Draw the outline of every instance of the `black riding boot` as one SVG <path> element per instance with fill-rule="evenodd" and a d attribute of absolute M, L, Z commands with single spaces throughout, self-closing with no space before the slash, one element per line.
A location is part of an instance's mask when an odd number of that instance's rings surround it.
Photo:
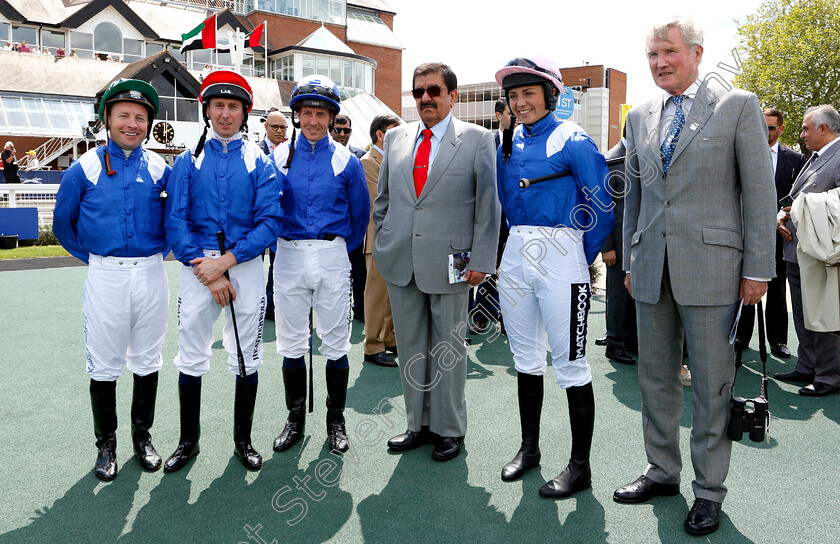
<path fill-rule="evenodd" d="M 517 379 L 519 408 L 522 440 L 520 450 L 512 460 L 503 467 L 501 478 L 504 481 L 513 481 L 521 477 L 529 469 L 538 465 L 541 457 L 539 446 L 540 420 L 544 394 L 544 377 L 540 375 L 532 375 L 519 372 Z"/>
<path fill-rule="evenodd" d="M 160 456 L 152 444 L 149 431 L 153 424 L 154 418 L 158 380 L 158 371 L 145 376 L 134 375 L 132 407 L 131 406 L 132 438 L 135 455 L 143 468 L 149 471 L 158 471 L 161 467 L 162 461 Z"/>
<path fill-rule="evenodd" d="M 116 477 L 118 469 L 116 459 L 116 435 L 117 423 L 115 394 L 116 382 L 98 381 L 91 379 L 89 389 L 90 393 L 95 435 L 98 452 L 95 467 L 95 476 L 101 480 L 110 481 Z"/>
<path fill-rule="evenodd" d="M 260 470 L 262 463 L 262 459 L 260 455 L 253 447 L 251 443 L 251 433 L 258 383 L 249 383 L 244 380 L 237 380 L 235 392 L 234 421 L 234 436 L 235 452 L 247 469 L 252 470 Z"/>
<path fill-rule="evenodd" d="M 171 473 L 179 470 L 184 467 L 191 458 L 199 454 L 201 386 L 201 382 L 192 384 L 179 384 L 180 416 L 180 437 L 179 444 L 175 451 L 166 461 L 164 465 L 164 472 Z"/>
<path fill-rule="evenodd" d="M 567 388 L 567 394 L 572 435 L 572 444 L 570 462 L 563 472 L 540 488 L 539 493 L 542 497 L 553 498 L 566 498 L 577 492 L 591 487 L 591 473 L 589 461 L 594 424 L 594 396 L 591 382 L 583 386 Z"/>
<path fill-rule="evenodd" d="M 326 421 L 327 431 L 331 451 L 338 453 L 345 453 L 349 448 L 349 441 L 346 434 L 344 413 L 349 372 L 349 368 L 336 368 L 326 367 L 326 374 L 327 396 L 326 402 L 327 412 Z"/>
<path fill-rule="evenodd" d="M 306 401 L 306 366 L 297 368 L 286 368 L 282 369 L 286 404 L 289 414 L 288 419 L 282 432 L 274 441 L 273 450 L 280 452 L 287 450 L 296 442 L 302 438 L 305 427 Z"/>

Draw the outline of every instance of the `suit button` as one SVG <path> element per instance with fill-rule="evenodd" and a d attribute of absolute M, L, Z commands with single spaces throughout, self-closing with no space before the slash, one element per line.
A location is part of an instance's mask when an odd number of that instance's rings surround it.
<path fill-rule="evenodd" d="M 665 207 L 668 208 L 670 207 L 670 201 L 665 201 L 664 204 Z"/>
<path fill-rule="evenodd" d="M 666 232 L 662 231 L 664 232 L 661 233 L 663 238 L 667 237 L 666 236 Z"/>
<path fill-rule="evenodd" d="M 415 234 L 415 237 L 421 237 L 421 235 L 419 234 Z"/>

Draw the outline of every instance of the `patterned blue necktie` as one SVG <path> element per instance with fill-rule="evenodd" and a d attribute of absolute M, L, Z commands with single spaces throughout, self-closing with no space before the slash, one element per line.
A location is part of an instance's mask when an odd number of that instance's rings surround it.
<path fill-rule="evenodd" d="M 665 138 L 660 148 L 663 171 L 667 174 L 677 142 L 685 122 L 685 118 L 682 106 L 682 102 L 689 97 L 685 95 L 671 97 L 676 106 L 674 115 Z"/>

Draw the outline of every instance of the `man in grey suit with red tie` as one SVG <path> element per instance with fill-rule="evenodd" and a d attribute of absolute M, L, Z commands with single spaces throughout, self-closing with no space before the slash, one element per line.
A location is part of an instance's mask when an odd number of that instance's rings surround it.
<path fill-rule="evenodd" d="M 613 492 L 616 502 L 640 503 L 657 496 L 679 495 L 682 464 L 679 439 L 683 402 L 680 368 L 685 337 L 692 376 L 692 412 L 691 459 L 695 474 L 692 484 L 695 499 L 683 526 L 689 534 L 702 535 L 717 531 L 731 452 L 731 442 L 726 435 L 735 369 L 733 347 L 727 341 L 740 299 L 745 304 L 757 303 L 766 291 L 767 281 L 775 275 L 773 227 L 776 202 L 765 123 L 755 94 L 727 88 L 711 78 L 701 81 L 698 67 L 703 55 L 703 34 L 690 20 L 675 18 L 650 30 L 646 53 L 655 83 L 665 92 L 646 104 L 632 108 L 627 117 L 627 149 L 626 174 L 629 190 L 625 198 L 624 237 L 624 266 L 628 290 L 636 301 L 639 339 L 638 375 L 641 393 L 644 440 L 648 463 L 643 476 Z"/>
<path fill-rule="evenodd" d="M 797 242 L 796 230 L 790 219 L 790 206 L 788 205 L 779 213 L 777 228 L 784 240 L 784 254 L 791 293 L 794 322 L 799 343 L 797 364 L 794 371 L 774 374 L 775 379 L 808 384 L 799 390 L 799 394 L 807 396 L 822 396 L 840 393 L 840 337 L 830 333 L 811 331 L 805 327 L 799 265 L 797 258 Z M 807 109 L 802 124 L 801 139 L 813 154 L 795 181 L 790 191 L 790 197 L 795 200 L 800 194 L 825 192 L 840 186 L 840 115 L 831 105 L 822 105 Z"/>
<path fill-rule="evenodd" d="M 776 241 L 776 277 L 769 282 L 768 287 L 765 314 L 767 337 L 773 355 L 786 359 L 791 357 L 791 353 L 787 346 L 788 324 L 786 263 L 783 258 L 783 237 L 777 232 Z M 779 138 L 785 129 L 782 112 L 774 107 L 763 110 L 768 129 L 768 140 L 775 177 L 776 195 L 779 200 L 789 194 L 794 181 L 805 163 L 805 159 L 803 155 L 779 143 Z M 735 350 L 744 349 L 749 346 L 755 323 L 755 306 L 747 306 L 743 308 L 736 335 Z"/>
<path fill-rule="evenodd" d="M 385 136 L 384 157 L 379 176 L 379 193 L 374 203 L 373 219 L 375 226 L 373 257 L 388 287 L 394 323 L 407 419 L 407 432 L 388 441 L 389 449 L 404 452 L 434 442 L 433 459 L 444 462 L 459 455 L 467 426 L 465 392 L 466 372 L 467 290 L 495 272 L 500 209 L 496 191 L 496 160 L 492 134 L 479 126 L 461 121 L 450 115 L 458 95 L 456 76 L 447 65 L 429 62 L 414 69 L 413 91 L 421 121 L 390 129 Z M 450 283 L 448 274 L 453 254 L 470 252 L 465 282 Z"/>

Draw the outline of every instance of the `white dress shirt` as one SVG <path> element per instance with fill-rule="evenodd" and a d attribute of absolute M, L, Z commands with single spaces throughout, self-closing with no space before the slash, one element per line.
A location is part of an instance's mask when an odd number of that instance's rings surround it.
<path fill-rule="evenodd" d="M 431 171 L 432 166 L 440 146 L 441 141 L 445 134 L 451 121 L 452 117 L 450 112 L 444 119 L 432 127 L 428 127 L 432 130 L 431 145 L 428 167 L 428 171 Z M 424 123 L 420 122 L 415 144 L 413 157 L 415 157 L 420 144 L 423 139 L 422 131 L 426 128 Z"/>

